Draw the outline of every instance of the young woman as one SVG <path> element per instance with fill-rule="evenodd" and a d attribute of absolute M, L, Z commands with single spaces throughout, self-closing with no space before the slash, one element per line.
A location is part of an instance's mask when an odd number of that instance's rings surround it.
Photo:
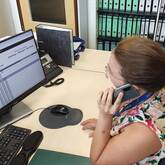
<path fill-rule="evenodd" d="M 165 125 L 161 126 L 159 120 L 165 123 L 165 91 L 163 88 L 165 85 L 165 53 L 158 44 L 146 38 L 134 37 L 128 37 L 120 42 L 117 47 L 113 50 L 106 68 L 106 75 L 116 87 L 120 86 L 127 83 L 131 84 L 140 94 L 139 99 L 135 98 L 124 102 L 121 102 L 124 93 L 119 94 L 114 104 L 112 104 L 112 96 L 114 91 L 112 87 L 101 92 L 98 97 L 98 105 L 99 113 L 98 120 L 94 119 L 90 119 L 82 122 L 83 129 L 94 129 L 90 155 L 93 165 L 130 165 L 134 164 L 143 165 L 155 165 L 159 164 L 160 160 L 165 157 L 165 134 L 162 133 Z M 120 115 L 116 115 L 118 111 Z"/>

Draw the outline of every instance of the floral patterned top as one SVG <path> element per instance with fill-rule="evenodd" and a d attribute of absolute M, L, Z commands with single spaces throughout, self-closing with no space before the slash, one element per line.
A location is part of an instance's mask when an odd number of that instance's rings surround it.
<path fill-rule="evenodd" d="M 154 97 L 133 108 L 122 113 L 120 117 L 114 117 L 113 120 L 112 128 L 110 132 L 111 136 L 114 136 L 120 133 L 121 129 L 132 123 L 139 122 L 143 123 L 148 126 L 151 130 L 155 132 L 159 138 L 162 144 L 162 148 L 156 153 L 136 163 L 135 165 L 158 165 L 159 161 L 163 158 L 165 157 L 165 90 L 164 88 L 157 93 L 159 94 L 154 95 Z M 129 103 L 125 104 L 126 105 Z"/>

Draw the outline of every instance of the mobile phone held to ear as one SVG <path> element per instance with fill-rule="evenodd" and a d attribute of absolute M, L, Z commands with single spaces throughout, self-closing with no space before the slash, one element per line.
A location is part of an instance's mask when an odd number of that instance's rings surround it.
<path fill-rule="evenodd" d="M 120 86 L 115 89 L 113 94 L 112 105 L 114 103 L 119 93 L 122 92 L 124 93 L 124 95 L 122 99 L 122 102 L 126 101 L 130 99 L 132 99 L 141 95 L 140 94 L 131 84 L 126 84 L 121 86 Z"/>

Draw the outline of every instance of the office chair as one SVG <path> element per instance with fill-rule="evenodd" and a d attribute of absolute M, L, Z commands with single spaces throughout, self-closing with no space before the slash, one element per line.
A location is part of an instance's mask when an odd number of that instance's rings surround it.
<path fill-rule="evenodd" d="M 161 159 L 161 160 L 158 165 L 165 165 L 165 158 Z"/>

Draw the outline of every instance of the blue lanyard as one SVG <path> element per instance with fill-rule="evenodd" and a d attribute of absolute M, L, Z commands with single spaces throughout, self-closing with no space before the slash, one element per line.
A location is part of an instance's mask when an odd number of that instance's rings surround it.
<path fill-rule="evenodd" d="M 124 107 L 123 108 L 121 111 L 117 111 L 114 116 L 115 116 L 119 117 L 121 113 L 122 113 L 134 107 L 139 105 L 140 104 L 144 102 L 148 99 L 154 94 L 150 92 L 147 92 L 141 96 L 135 100 L 134 100 L 130 103 Z"/>

